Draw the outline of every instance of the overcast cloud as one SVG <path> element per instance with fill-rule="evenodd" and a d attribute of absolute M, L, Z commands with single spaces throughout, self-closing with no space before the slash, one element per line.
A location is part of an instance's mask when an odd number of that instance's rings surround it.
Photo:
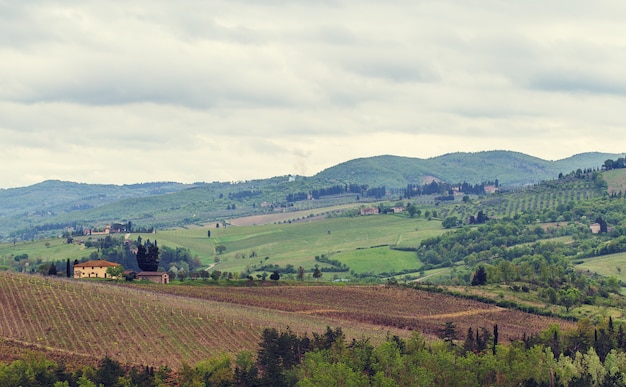
<path fill-rule="evenodd" d="M 383 154 L 427 158 L 451 152 L 505 149 L 553 160 L 588 151 L 626 152 L 626 3 L 619 1 L 451 1 L 252 0 L 228 1 L 4 1 L 0 2 L 0 188 L 23 186 L 50 179 L 92 183 L 120 184 L 157 181 L 230 181 L 292 174 L 311 175 L 346 160 Z"/>

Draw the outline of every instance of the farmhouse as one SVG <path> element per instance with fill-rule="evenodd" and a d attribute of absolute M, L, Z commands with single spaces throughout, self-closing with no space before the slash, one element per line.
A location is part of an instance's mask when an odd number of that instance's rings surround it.
<path fill-rule="evenodd" d="M 498 191 L 498 188 L 494 185 L 488 185 L 484 186 L 484 192 L 487 194 L 493 194 Z"/>
<path fill-rule="evenodd" d="M 361 208 L 361 215 L 365 216 L 366 215 L 374 215 L 379 214 L 379 209 L 376 207 L 363 207 L 365 208 Z"/>
<path fill-rule="evenodd" d="M 93 260 L 82 263 L 74 264 L 74 278 L 111 278 L 106 272 L 109 267 L 120 266 L 120 264 L 103 260 Z"/>
<path fill-rule="evenodd" d="M 138 280 L 148 280 L 152 282 L 161 284 L 165 284 L 169 283 L 169 277 L 168 273 L 164 272 L 140 271 L 142 272 L 137 273 L 136 278 Z"/>

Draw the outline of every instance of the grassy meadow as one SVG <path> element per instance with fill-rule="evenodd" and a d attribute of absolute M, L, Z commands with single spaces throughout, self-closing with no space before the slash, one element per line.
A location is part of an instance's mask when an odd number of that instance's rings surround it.
<path fill-rule="evenodd" d="M 72 244 L 67 244 L 66 238 L 52 238 L 48 239 L 13 243 L 0 244 L 0 266 L 8 266 L 11 264 L 13 257 L 25 254 L 30 258 L 43 262 L 56 261 L 63 261 L 69 258 L 72 263 L 74 259 L 80 259 L 89 255 L 94 249 L 87 249 L 84 245 Z"/>
<path fill-rule="evenodd" d="M 596 257 L 585 259 L 582 264 L 576 265 L 576 268 L 580 270 L 587 270 L 608 277 L 615 277 L 622 282 L 626 284 L 626 253 L 617 253 L 598 257 Z"/>
<path fill-rule="evenodd" d="M 607 183 L 608 187 L 608 191 L 610 194 L 613 193 L 626 192 L 626 169 L 613 169 L 603 173 L 603 176 Z"/>
<path fill-rule="evenodd" d="M 127 237 L 134 240 L 140 236 L 144 239 L 157 240 L 160 247 L 166 246 L 172 248 L 180 247 L 188 249 L 207 267 L 214 265 L 216 270 L 236 273 L 256 270 L 268 265 L 303 267 L 310 272 L 317 263 L 321 267 L 327 267 L 331 265 L 314 260 L 317 255 L 340 261 L 357 273 L 380 273 L 407 270 L 418 270 L 421 265 L 414 252 L 394 250 L 390 246 L 405 248 L 417 247 L 423 239 L 435 236 L 444 232 L 440 221 L 421 218 L 411 218 L 406 214 L 391 215 L 319 218 L 302 217 L 296 221 L 282 221 L 278 223 L 238 226 L 216 227 L 216 223 L 200 226 L 160 230 L 153 234 L 137 233 L 131 234 Z M 64 237 L 24 242 L 0 244 L 0 266 L 9 266 L 13 261 L 13 257 L 25 254 L 30 258 L 42 262 L 72 260 L 89 257 L 96 247 L 87 248 L 79 243 L 68 244 Z M 221 255 L 215 251 L 220 244 L 227 248 Z M 111 234 L 112 238 L 124 238 L 124 234 Z M 102 236 L 98 235 L 90 238 L 95 241 Z M 343 278 L 350 273 L 342 273 Z M 87 239 L 87 236 L 74 239 Z"/>
<path fill-rule="evenodd" d="M 325 255 L 329 258 L 338 260 L 357 272 L 371 272 L 378 273 L 393 270 L 418 269 L 420 265 L 415 257 L 415 253 L 391 250 L 388 246 L 417 247 L 421 240 L 444 233 L 440 221 L 421 218 L 410 218 L 404 214 L 362 217 L 342 217 L 286 223 L 236 227 L 234 226 L 215 228 L 214 224 L 203 228 L 165 230 L 149 237 L 158 240 L 159 245 L 174 247 L 179 246 L 189 248 L 207 266 L 219 260 L 216 270 L 238 272 L 271 264 L 283 267 L 289 264 L 295 267 L 302 266 L 309 271 L 316 263 L 315 256 Z M 219 245 L 226 246 L 226 251 L 222 254 L 216 254 L 215 247 Z M 207 237 L 207 231 L 211 231 L 211 237 Z M 329 265 L 318 263 L 322 267 Z"/>

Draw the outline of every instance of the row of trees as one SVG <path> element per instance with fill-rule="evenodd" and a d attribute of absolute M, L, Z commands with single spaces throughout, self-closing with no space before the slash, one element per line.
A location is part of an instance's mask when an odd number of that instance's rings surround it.
<path fill-rule="evenodd" d="M 626 168 L 626 159 L 623 157 L 621 157 L 616 160 L 608 159 L 604 162 L 603 167 L 607 170 L 623 168 Z"/>
<path fill-rule="evenodd" d="M 370 187 L 366 185 L 346 184 L 344 185 L 337 185 L 329 187 L 312 189 L 308 192 L 303 192 L 289 193 L 286 197 L 287 203 L 293 203 L 293 202 L 306 200 L 310 197 L 313 199 L 319 199 L 325 196 L 334 196 L 344 194 L 357 194 L 357 197 L 364 196 L 364 197 L 383 198 L 387 193 L 385 186 L 375 187 Z"/>
<path fill-rule="evenodd" d="M 456 189 L 457 190 L 467 195 L 471 194 L 478 195 L 485 195 L 485 187 L 491 185 L 498 187 L 499 183 L 497 178 L 495 181 L 490 181 L 477 184 L 472 184 L 465 182 L 458 184 L 451 184 L 439 181 L 440 182 L 434 180 L 429 183 L 421 185 L 415 184 L 408 184 L 404 192 L 404 197 L 409 198 L 424 195 L 452 195 Z"/>

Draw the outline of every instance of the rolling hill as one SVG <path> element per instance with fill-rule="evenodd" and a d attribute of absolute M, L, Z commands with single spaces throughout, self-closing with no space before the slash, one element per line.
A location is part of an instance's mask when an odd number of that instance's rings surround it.
<path fill-rule="evenodd" d="M 28 240 L 44 236 L 60 235 L 65 228 L 77 226 L 103 227 L 108 223 L 129 221 L 140 226 L 162 228 L 230 219 L 246 215 L 274 212 L 276 205 L 286 210 L 320 208 L 333 205 L 357 202 L 358 194 L 289 203 L 286 202 L 286 195 L 296 193 L 308 193 L 315 189 L 352 184 L 374 187 L 381 186 L 401 192 L 408 184 L 422 184 L 434 179 L 451 183 L 469 182 L 473 184 L 498 180 L 500 186 L 509 187 L 522 186 L 556 178 L 560 172 L 566 173 L 579 169 L 598 168 L 608 159 L 617 159 L 620 155 L 594 152 L 581 154 L 557 161 L 547 161 L 520 153 L 507 151 L 488 151 L 475 153 L 453 153 L 427 159 L 392 156 L 379 156 L 353 160 L 335 166 L 310 177 L 286 176 L 232 183 L 224 182 L 184 184 L 168 182 L 127 185 L 98 185 L 56 181 L 47 181 L 27 187 L 0 190 L 0 240 Z"/>
<path fill-rule="evenodd" d="M 474 184 L 497 179 L 502 186 L 520 186 L 537 183 L 541 181 L 555 179 L 561 173 L 568 173 L 577 169 L 600 168 L 606 159 L 616 159 L 624 155 L 594 152 L 578 154 L 565 159 L 554 161 L 545 160 L 517 152 L 507 151 L 485 151 L 473 153 L 452 153 L 427 159 L 411 158 L 386 155 L 352 160 L 327 169 L 317 174 L 316 177 L 323 179 L 372 185 L 384 185 L 388 187 L 403 187 L 409 184 L 422 184 L 434 178 L 441 181 L 452 183 L 466 182 Z"/>

